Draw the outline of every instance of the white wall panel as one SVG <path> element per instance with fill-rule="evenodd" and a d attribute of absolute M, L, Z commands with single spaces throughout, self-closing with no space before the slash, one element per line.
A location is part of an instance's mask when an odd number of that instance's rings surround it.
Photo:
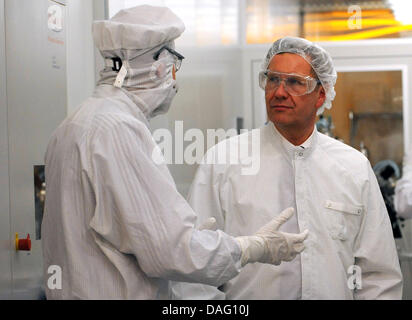
<path fill-rule="evenodd" d="M 0 95 L 0 174 L 2 185 L 0 197 L 0 298 L 25 299 L 35 299 L 42 298 L 44 281 L 43 276 L 41 240 L 36 238 L 34 187 L 34 166 L 44 164 L 44 154 L 51 134 L 69 113 L 73 112 L 80 102 L 90 95 L 94 89 L 95 75 L 94 50 L 91 34 L 91 27 L 94 11 L 94 1 L 66 0 L 53 1 L 49 0 L 0 0 L 0 74 L 1 78 Z M 21 239 L 30 234 L 33 249 L 29 252 L 15 250 L 14 239 L 16 231 Z M 57 8 L 57 20 L 51 19 L 51 7 Z"/>

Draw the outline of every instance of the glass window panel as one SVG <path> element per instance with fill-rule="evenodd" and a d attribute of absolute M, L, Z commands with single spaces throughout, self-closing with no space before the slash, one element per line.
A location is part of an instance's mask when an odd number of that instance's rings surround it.
<path fill-rule="evenodd" d="M 293 1 L 273 0 L 246 0 L 246 42 L 250 44 L 259 43 L 269 43 L 285 35 L 304 37 L 312 41 L 339 41 L 384 38 L 400 38 L 412 36 L 412 2 L 401 0 L 357 0 L 353 1 L 335 0 L 297 0 Z"/>
<path fill-rule="evenodd" d="M 225 45 L 234 45 L 238 43 L 238 0 L 109 0 L 109 17 L 111 17 L 121 9 L 146 4 L 157 6 L 164 6 L 168 7 L 182 19 L 186 27 L 185 32 L 176 41 L 177 45 L 195 46 L 210 45 L 214 46 Z"/>
<path fill-rule="evenodd" d="M 250 44 L 255 43 L 269 43 L 279 38 L 287 35 L 296 36 L 299 34 L 299 2 L 295 0 L 289 0 L 285 1 L 281 0 L 276 1 L 264 0 L 248 0 L 246 8 L 246 43 Z"/>
<path fill-rule="evenodd" d="M 337 94 L 331 110 L 325 111 L 324 117 L 328 118 L 330 115 L 334 128 L 334 135 L 360 151 L 362 143 L 367 150 L 372 167 L 382 160 L 392 160 L 401 168 L 403 152 L 402 81 L 402 71 L 369 71 L 367 72 L 339 72 L 335 89 Z"/>

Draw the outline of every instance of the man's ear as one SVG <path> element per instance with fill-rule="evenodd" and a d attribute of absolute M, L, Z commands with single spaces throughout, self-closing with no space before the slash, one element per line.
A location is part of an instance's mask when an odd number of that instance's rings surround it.
<path fill-rule="evenodd" d="M 324 90 L 323 86 L 320 86 L 319 94 L 318 99 L 316 103 L 316 108 L 319 109 L 323 104 L 326 98 L 325 90 Z"/>

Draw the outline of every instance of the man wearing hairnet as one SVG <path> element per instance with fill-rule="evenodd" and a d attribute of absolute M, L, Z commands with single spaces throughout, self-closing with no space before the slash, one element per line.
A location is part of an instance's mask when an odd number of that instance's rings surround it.
<path fill-rule="evenodd" d="M 260 130 L 260 171 L 255 175 L 242 175 L 242 158 L 227 165 L 201 164 L 197 172 L 189 194 L 189 202 L 199 216 L 199 223 L 213 216 L 217 221 L 217 227 L 234 236 L 246 235 L 254 232 L 258 227 L 271 219 L 283 207 L 293 207 L 297 214 L 284 224 L 280 230 L 294 233 L 308 228 L 310 234 L 305 242 L 305 251 L 294 260 L 276 265 L 250 264 L 243 269 L 238 276 L 218 288 L 192 284 L 176 283 L 172 290 L 176 299 L 214 298 L 239 299 L 402 299 L 402 277 L 389 218 L 375 176 L 367 159 L 359 151 L 316 131 L 316 117 L 329 107 L 335 96 L 334 86 L 337 76 L 330 55 L 321 47 L 301 38 L 285 37 L 274 42 L 266 55 L 259 78 L 260 86 L 264 89 L 268 121 Z M 209 150 L 207 157 L 230 153 L 230 145 L 250 144 L 250 132 L 224 141 Z"/>
<path fill-rule="evenodd" d="M 403 165 L 403 169 L 402 178 L 396 183 L 394 199 L 395 209 L 398 216 L 407 219 L 412 219 L 412 145 L 404 156 Z"/>
<path fill-rule="evenodd" d="M 86 100 L 74 114 L 66 119 L 52 135 L 45 157 L 47 193 L 42 231 L 43 259 L 47 299 L 160 299 L 168 297 L 169 280 L 196 282 L 219 286 L 236 276 L 244 265 L 254 262 L 278 264 L 283 260 L 290 261 L 303 249 L 307 231 L 300 234 L 291 234 L 279 231 L 279 227 L 293 215 L 293 208 L 285 210 L 253 234 L 235 238 L 221 231 L 194 229 L 196 215 L 177 190 L 165 163 L 160 163 L 155 143 L 149 130 L 148 119 L 167 111 L 177 90 L 175 72 L 179 69 L 183 56 L 174 50 L 174 41 L 184 30 L 183 22 L 166 7 L 140 6 L 121 11 L 108 21 L 96 21 L 93 25 L 93 38 L 106 63 L 93 96 Z M 55 275 L 56 266 L 60 268 L 61 273 Z"/>

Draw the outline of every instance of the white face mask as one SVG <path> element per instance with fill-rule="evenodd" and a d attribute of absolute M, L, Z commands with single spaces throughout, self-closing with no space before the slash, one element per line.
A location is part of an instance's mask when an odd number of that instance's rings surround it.
<path fill-rule="evenodd" d="M 166 113 L 169 109 L 171 105 L 173 99 L 178 91 L 178 85 L 176 81 L 171 78 L 160 88 L 156 88 L 144 90 L 127 90 L 131 93 L 139 97 L 141 101 L 145 102 L 145 115 L 149 120 L 155 116 Z"/>
<path fill-rule="evenodd" d="M 154 109 L 150 115 L 151 118 L 161 114 L 163 114 L 167 113 L 171 105 L 173 99 L 177 93 L 178 91 L 178 85 L 176 81 L 172 79 L 172 83 L 171 85 L 168 89 L 168 91 L 164 99 L 158 106 L 158 107 Z"/>

